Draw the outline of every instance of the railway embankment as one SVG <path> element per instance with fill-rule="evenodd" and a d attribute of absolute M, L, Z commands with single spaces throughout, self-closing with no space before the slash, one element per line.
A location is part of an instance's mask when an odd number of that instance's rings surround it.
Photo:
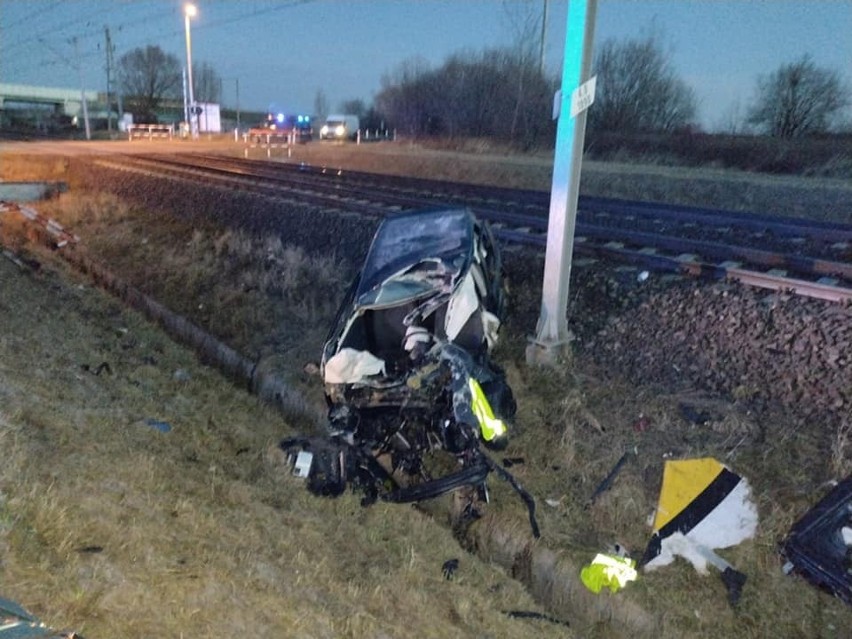
<path fill-rule="evenodd" d="M 639 554 L 648 534 L 643 520 L 655 503 L 660 461 L 667 455 L 715 455 L 750 477 L 764 518 L 756 542 L 736 551 L 737 566 L 750 575 L 742 610 L 755 634 L 779 627 L 805 627 L 810 634 L 830 634 L 838 619 L 835 609 L 803 582 L 791 582 L 779 572 L 774 544 L 822 485 L 850 470 L 849 428 L 841 418 L 848 413 L 848 369 L 844 354 L 850 352 L 848 307 L 719 284 L 640 274 L 635 270 L 597 262 L 574 267 L 569 314 L 577 338 L 575 367 L 547 377 L 523 368 L 518 357 L 537 317 L 542 257 L 522 250 L 506 253 L 512 307 L 500 355 L 518 392 L 521 409 L 514 452 L 524 451 L 517 475 L 539 497 L 541 526 L 570 573 L 615 538 Z M 95 173 L 88 164 L 83 170 L 92 188 L 107 186 L 141 211 L 138 222 L 143 225 L 148 209 L 174 214 L 190 227 L 206 215 L 236 233 L 241 211 L 249 212 L 247 234 L 269 234 L 276 215 L 290 220 L 288 239 L 327 254 L 342 244 L 356 257 L 363 252 L 371 232 L 363 219 L 242 193 L 236 194 L 108 171 Z M 656 612 L 661 637 L 742 630 L 742 616 L 730 613 L 719 590 L 681 565 L 665 575 L 644 577 L 638 586 L 606 601 L 627 612 L 635 601 Z M 552 590 L 548 575 L 562 578 L 554 559 L 522 541 L 527 529 L 518 525 L 510 535 L 482 548 L 517 577 L 546 578 L 531 587 Z M 157 289 L 153 263 L 134 269 L 127 260 L 120 268 L 164 303 L 186 308 L 188 317 L 204 317 L 189 288 Z M 588 511 L 577 507 L 628 445 L 642 450 L 603 499 Z M 125 242 L 119 249 L 131 254 L 135 243 L 154 241 L 158 234 L 139 226 L 135 237 L 107 236 L 109 224 L 105 218 L 102 226 L 91 224 L 92 243 Z M 804 619 L 785 609 L 791 595 L 821 613 Z M 516 514 L 498 484 L 495 488 L 494 514 Z M 248 333 L 269 332 L 269 316 L 246 328 Z M 622 626 L 627 634 L 639 634 L 644 623 Z M 248 301 L 254 292 L 244 285 L 238 299 Z M 301 369 L 303 362 L 292 357 L 284 365 Z M 162 222 L 160 215 L 150 217 L 150 225 Z M 562 603 L 573 594 L 561 591 Z"/>

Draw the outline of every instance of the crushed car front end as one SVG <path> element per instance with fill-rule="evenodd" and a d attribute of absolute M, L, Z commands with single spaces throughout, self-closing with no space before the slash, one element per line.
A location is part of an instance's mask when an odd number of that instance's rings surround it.
<path fill-rule="evenodd" d="M 463 486 L 485 493 L 484 479 L 491 470 L 511 482 L 528 504 L 534 529 L 533 502 L 507 472 L 492 462 L 481 447 L 504 448 L 517 406 L 503 371 L 491 358 L 505 314 L 506 304 L 501 256 L 488 225 L 464 207 L 399 213 L 385 218 L 378 227 L 363 266 L 347 292 L 324 346 L 320 368 L 328 407 L 329 437 L 321 443 L 295 438 L 281 444 L 286 450 L 310 448 L 318 456 L 309 476 L 309 488 L 318 494 L 337 495 L 349 484 L 365 489 L 367 502 L 379 497 L 391 501 L 420 501 Z"/>
<path fill-rule="evenodd" d="M 321 367 L 332 429 L 355 432 L 363 422 L 390 409 L 403 409 L 407 412 L 434 413 L 430 420 L 445 421 L 448 411 L 458 419 L 465 405 L 471 404 L 469 379 L 499 400 L 495 410 L 508 420 L 515 407 L 501 370 L 488 359 L 495 345 L 505 310 L 501 258 L 489 229 L 466 209 L 444 209 L 399 214 L 385 219 L 376 233 L 362 269 L 346 297 L 324 349 Z"/>

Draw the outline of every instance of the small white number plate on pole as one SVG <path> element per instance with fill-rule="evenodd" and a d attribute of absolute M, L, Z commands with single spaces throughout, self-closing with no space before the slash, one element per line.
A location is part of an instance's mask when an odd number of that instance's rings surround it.
<path fill-rule="evenodd" d="M 587 81 L 576 88 L 572 94 L 571 101 L 571 117 L 575 117 L 592 105 L 594 101 L 596 84 L 596 76 L 594 76 Z"/>

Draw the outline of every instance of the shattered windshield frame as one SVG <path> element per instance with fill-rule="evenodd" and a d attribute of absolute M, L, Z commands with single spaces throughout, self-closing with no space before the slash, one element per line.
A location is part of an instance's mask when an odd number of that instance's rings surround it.
<path fill-rule="evenodd" d="M 401 214 L 385 219 L 377 232 L 367 256 L 355 297 L 358 305 L 364 307 L 380 304 L 388 304 L 423 295 L 451 284 L 459 274 L 465 272 L 470 262 L 473 248 L 474 221 L 466 209 L 451 209 Z M 398 289 L 395 291 L 381 291 L 388 287 Z"/>

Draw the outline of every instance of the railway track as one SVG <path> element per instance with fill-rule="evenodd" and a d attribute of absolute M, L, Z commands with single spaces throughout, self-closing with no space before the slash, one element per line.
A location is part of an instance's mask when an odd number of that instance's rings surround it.
<path fill-rule="evenodd" d="M 574 248 L 577 255 L 633 264 L 646 269 L 667 271 L 714 279 L 729 279 L 756 286 L 833 301 L 852 301 L 852 225 L 692 207 L 580 197 Z M 137 172 L 164 179 L 189 181 L 227 189 L 247 191 L 276 198 L 378 218 L 395 211 L 450 205 L 469 206 L 479 218 L 490 220 L 500 241 L 536 247 L 546 245 L 549 193 L 367 173 L 295 163 L 286 164 L 213 156 L 195 155 L 191 156 L 125 156 L 118 160 L 101 160 L 99 164 L 110 169 Z"/>

